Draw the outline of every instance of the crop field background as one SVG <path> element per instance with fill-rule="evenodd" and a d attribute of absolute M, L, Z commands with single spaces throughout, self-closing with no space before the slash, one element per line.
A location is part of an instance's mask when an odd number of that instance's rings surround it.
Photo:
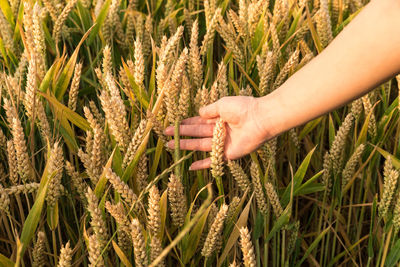
<path fill-rule="evenodd" d="M 225 123 L 218 120 L 214 132 L 212 157 L 214 164 L 211 170 L 189 171 L 191 162 L 210 156 L 205 152 L 168 149 L 165 143 L 173 138 L 164 135 L 164 129 L 173 124 L 176 130 L 181 120 L 198 114 L 199 108 L 226 96 L 263 96 L 278 88 L 285 80 L 319 54 L 368 2 L 360 0 L 203 0 L 132 0 L 42 0 L 38 1 L 0 0 L 0 266 L 320 266 L 397 266 L 400 258 L 400 192 L 398 183 L 400 163 L 400 132 L 398 86 L 396 79 L 389 81 L 352 103 L 270 140 L 250 155 L 239 160 L 222 162 Z"/>

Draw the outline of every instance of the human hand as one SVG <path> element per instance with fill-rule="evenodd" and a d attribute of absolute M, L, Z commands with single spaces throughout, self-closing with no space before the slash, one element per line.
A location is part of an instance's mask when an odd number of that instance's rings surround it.
<path fill-rule="evenodd" d="M 212 104 L 201 108 L 199 112 L 200 116 L 189 118 L 182 121 L 180 127 L 179 132 L 181 136 L 199 137 L 196 139 L 180 139 L 180 149 L 185 150 L 211 151 L 212 143 L 213 130 L 216 120 L 219 118 L 226 122 L 226 135 L 224 153 L 226 159 L 237 159 L 254 151 L 269 137 L 264 128 L 259 124 L 258 117 L 262 114 L 259 114 L 259 102 L 257 98 L 244 96 L 233 96 L 229 97 L 225 97 Z M 198 170 L 210 167 L 211 161 L 210 157 L 195 162 L 190 166 L 190 170 Z M 169 126 L 165 131 L 166 135 L 173 136 L 174 132 L 173 126 Z M 167 144 L 170 149 L 174 149 L 174 139 Z"/>

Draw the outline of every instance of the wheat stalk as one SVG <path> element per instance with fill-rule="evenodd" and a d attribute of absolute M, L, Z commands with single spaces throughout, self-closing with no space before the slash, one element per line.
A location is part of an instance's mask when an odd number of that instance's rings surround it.
<path fill-rule="evenodd" d="M 224 222 L 227 215 L 228 209 L 228 205 L 224 204 L 223 204 L 220 209 L 216 216 L 214 221 L 209 231 L 202 250 L 201 252 L 204 257 L 210 257 L 215 250 L 218 242 L 218 240 L 222 238 L 221 235 L 223 228 Z"/>
<path fill-rule="evenodd" d="M 267 205 L 265 196 L 261 182 L 261 176 L 257 165 L 253 162 L 252 161 L 250 169 L 251 173 L 252 181 L 256 198 L 257 204 L 260 210 L 263 214 L 267 214 L 269 210 Z"/>
<path fill-rule="evenodd" d="M 247 228 L 248 227 L 243 227 L 239 229 L 240 235 L 240 242 L 241 248 L 243 255 L 243 262 L 245 266 L 246 267 L 255 267 L 256 265 L 256 260 L 254 250 L 254 248 L 251 242 L 250 234 Z"/>
<path fill-rule="evenodd" d="M 59 261 L 57 266 L 60 267 L 70 267 L 73 265 L 71 264 L 73 252 L 71 248 L 70 247 L 70 242 L 68 241 L 65 246 L 62 246 L 60 250 L 60 252 Z"/>
<path fill-rule="evenodd" d="M 86 193 L 86 197 L 88 202 L 87 210 L 89 211 L 91 218 L 91 225 L 95 234 L 96 244 L 97 242 L 96 246 L 98 246 L 100 250 L 104 249 L 108 239 L 108 236 L 106 223 L 103 218 L 100 210 L 98 206 L 98 200 L 96 196 L 90 187 L 89 186 Z"/>
<path fill-rule="evenodd" d="M 147 266 L 147 258 L 145 246 L 145 242 L 139 221 L 136 218 L 132 220 L 131 227 L 131 233 L 133 241 L 135 260 L 135 265 L 139 267 L 146 266 Z"/>
<path fill-rule="evenodd" d="M 185 218 L 186 210 L 186 200 L 184 194 L 184 189 L 179 176 L 178 178 L 175 174 L 171 174 L 169 179 L 168 188 L 168 196 L 169 202 L 171 209 L 171 218 L 174 225 L 179 227 L 183 226 Z"/>
<path fill-rule="evenodd" d="M 46 263 L 46 258 L 45 254 L 46 250 L 46 243 L 45 245 L 46 240 L 46 236 L 44 232 L 43 231 L 39 231 L 37 235 L 37 239 L 32 252 L 33 260 L 32 265 L 35 267 L 44 266 Z"/>

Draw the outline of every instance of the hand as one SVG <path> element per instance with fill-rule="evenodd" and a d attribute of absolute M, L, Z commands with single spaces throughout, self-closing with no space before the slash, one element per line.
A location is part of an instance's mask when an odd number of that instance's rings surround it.
<path fill-rule="evenodd" d="M 258 98 L 242 96 L 234 96 L 230 97 L 225 97 L 212 104 L 201 108 L 199 112 L 200 116 L 189 118 L 182 121 L 179 130 L 180 135 L 184 136 L 199 137 L 198 139 L 180 139 L 180 149 L 185 150 L 211 151 L 213 131 L 217 117 L 226 122 L 226 131 L 225 147 L 224 151 L 226 159 L 237 159 L 254 151 L 266 140 L 268 136 L 263 127 L 259 126 L 257 119 L 261 114 L 258 113 L 259 107 L 259 103 Z M 209 168 L 211 161 L 209 157 L 195 162 L 190 166 L 190 170 L 196 170 Z M 165 131 L 166 135 L 173 136 L 174 132 L 173 126 L 169 126 Z M 170 149 L 174 149 L 174 139 L 167 144 Z"/>

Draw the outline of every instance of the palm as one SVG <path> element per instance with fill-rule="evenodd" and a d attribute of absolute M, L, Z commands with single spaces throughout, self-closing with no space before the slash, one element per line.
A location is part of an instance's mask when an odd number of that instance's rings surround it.
<path fill-rule="evenodd" d="M 217 118 L 221 118 L 226 124 L 227 132 L 225 142 L 225 157 L 228 159 L 237 159 L 255 150 L 264 140 L 262 132 L 257 125 L 255 110 L 256 102 L 253 97 L 248 97 L 241 96 L 237 97 L 226 97 L 200 110 L 200 116 L 189 118 L 183 121 L 180 127 L 180 135 L 184 136 L 199 137 L 195 139 L 180 139 L 180 149 L 187 150 L 211 151 L 213 130 Z M 210 157 L 206 159 L 194 162 L 191 167 L 192 170 L 207 168 L 210 166 Z M 169 126 L 166 130 L 166 135 L 173 135 L 173 128 Z M 174 140 L 167 143 L 170 148 L 174 148 Z"/>

